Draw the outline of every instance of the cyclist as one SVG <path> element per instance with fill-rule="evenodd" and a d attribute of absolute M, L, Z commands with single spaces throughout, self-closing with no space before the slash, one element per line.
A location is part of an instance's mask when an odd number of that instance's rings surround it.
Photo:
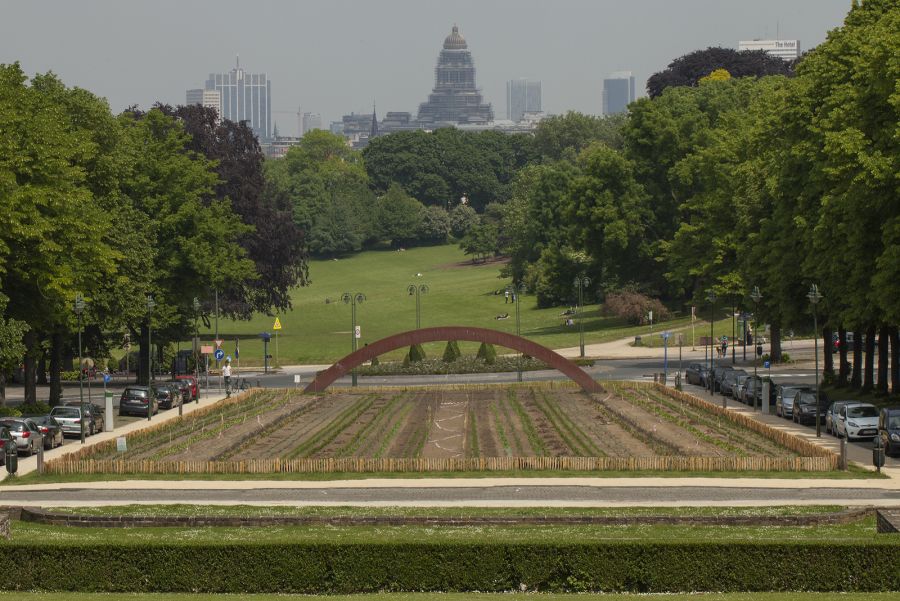
<path fill-rule="evenodd" d="M 231 368 L 230 357 L 226 358 L 226 359 L 222 369 L 222 373 L 225 383 L 226 397 L 230 397 L 231 391 L 231 374 L 232 370 Z"/>

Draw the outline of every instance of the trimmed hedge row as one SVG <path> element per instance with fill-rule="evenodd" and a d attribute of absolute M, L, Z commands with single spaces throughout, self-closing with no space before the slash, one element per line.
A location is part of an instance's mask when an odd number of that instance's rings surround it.
<path fill-rule="evenodd" d="M 0 570 L 0 589 L 123 592 L 293 593 L 356 593 L 380 591 L 473 591 L 496 592 L 521 589 L 549 591 L 618 591 L 647 592 L 732 591 L 900 591 L 900 543 L 887 539 L 870 543 L 751 543 L 729 544 L 693 543 L 513 544 L 349 544 L 342 545 L 276 544 L 216 545 L 1 545 L 15 551 L 16 569 Z"/>

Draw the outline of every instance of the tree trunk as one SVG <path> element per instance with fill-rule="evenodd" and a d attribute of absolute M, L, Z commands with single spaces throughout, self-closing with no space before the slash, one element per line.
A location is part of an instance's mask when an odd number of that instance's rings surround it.
<path fill-rule="evenodd" d="M 897 395 L 900 391 L 900 328 L 897 326 L 890 326 L 891 352 L 891 390 L 892 394 Z"/>
<path fill-rule="evenodd" d="M 846 334 L 846 330 L 843 326 L 838 329 L 839 343 L 839 371 L 836 386 L 840 388 L 847 387 L 849 378 L 849 367 L 847 359 L 848 354 Z"/>
<path fill-rule="evenodd" d="M 37 384 L 44 386 L 48 385 L 47 372 L 47 354 L 45 350 L 41 348 L 37 364 L 37 371 L 36 376 L 37 380 Z"/>
<path fill-rule="evenodd" d="M 876 389 L 879 393 L 887 395 L 888 391 L 889 359 L 889 339 L 890 335 L 889 328 L 884 325 L 879 329 L 878 336 L 878 360 Z"/>
<path fill-rule="evenodd" d="M 824 351 L 824 365 L 823 376 L 826 381 L 833 382 L 834 378 L 834 371 L 833 352 L 834 348 L 833 339 L 833 329 L 829 326 L 825 326 L 822 331 Z"/>
<path fill-rule="evenodd" d="M 24 403 L 37 403 L 36 382 L 36 360 L 38 341 L 38 336 L 36 332 L 32 331 L 28 331 L 24 336 L 23 340 L 26 350 L 24 361 Z"/>
<path fill-rule="evenodd" d="M 6 400 L 6 375 L 0 369 L 0 407 L 5 406 Z"/>
<path fill-rule="evenodd" d="M 854 330 L 853 354 L 852 371 L 850 384 L 852 388 L 859 389 L 862 384 L 862 333 L 858 330 Z"/>
<path fill-rule="evenodd" d="M 50 382 L 49 405 L 53 407 L 61 404 L 62 389 L 61 384 L 61 372 L 62 358 L 63 336 L 60 332 L 52 333 L 51 339 L 50 358 L 49 362 Z"/>
<path fill-rule="evenodd" d="M 865 359 L 865 371 L 862 391 L 867 392 L 874 390 L 874 369 L 875 339 L 876 329 L 873 325 L 866 328 Z"/>
<path fill-rule="evenodd" d="M 137 367 L 137 382 L 142 385 L 149 385 L 149 349 L 147 345 L 147 338 L 149 333 L 147 324 L 142 324 L 140 328 L 139 345 L 139 364 Z"/>
<path fill-rule="evenodd" d="M 770 361 L 774 363 L 780 363 L 782 359 L 781 332 L 780 324 L 772 323 L 770 326 Z"/>

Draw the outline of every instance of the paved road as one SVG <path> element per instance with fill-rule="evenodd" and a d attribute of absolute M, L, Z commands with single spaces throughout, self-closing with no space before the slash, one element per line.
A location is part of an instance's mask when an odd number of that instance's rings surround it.
<path fill-rule="evenodd" d="M 807 487 L 794 482 L 791 487 L 741 486 L 602 486 L 567 485 L 469 486 L 428 486 L 334 487 L 326 484 L 320 487 L 276 488 L 209 488 L 129 488 L 126 482 L 119 488 L 65 488 L 54 490 L 17 490 L 13 487 L 0 491 L 0 503 L 52 506 L 191 503 L 202 504 L 313 505 L 398 505 L 443 506 L 465 505 L 480 506 L 613 506 L 622 504 L 655 506 L 696 505 L 762 505 L 823 504 L 900 506 L 900 490 L 885 488 Z"/>

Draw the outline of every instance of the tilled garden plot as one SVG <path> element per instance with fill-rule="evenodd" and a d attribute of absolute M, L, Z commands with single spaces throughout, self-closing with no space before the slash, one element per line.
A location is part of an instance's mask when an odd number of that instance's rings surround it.
<path fill-rule="evenodd" d="M 433 389 L 388 390 L 375 392 L 339 392 L 311 397 L 292 390 L 260 390 L 232 403 L 177 420 L 130 440 L 127 453 L 117 453 L 113 447 L 103 448 L 86 458 L 99 460 L 202 461 L 213 462 L 270 459 L 373 459 L 418 458 L 425 460 L 468 459 L 499 457 L 600 457 L 619 458 L 664 456 L 709 457 L 796 457 L 796 453 L 739 424 L 677 400 L 657 389 L 628 387 L 610 384 L 606 394 L 589 395 L 575 389 L 532 386 L 488 387 L 449 390 Z"/>

